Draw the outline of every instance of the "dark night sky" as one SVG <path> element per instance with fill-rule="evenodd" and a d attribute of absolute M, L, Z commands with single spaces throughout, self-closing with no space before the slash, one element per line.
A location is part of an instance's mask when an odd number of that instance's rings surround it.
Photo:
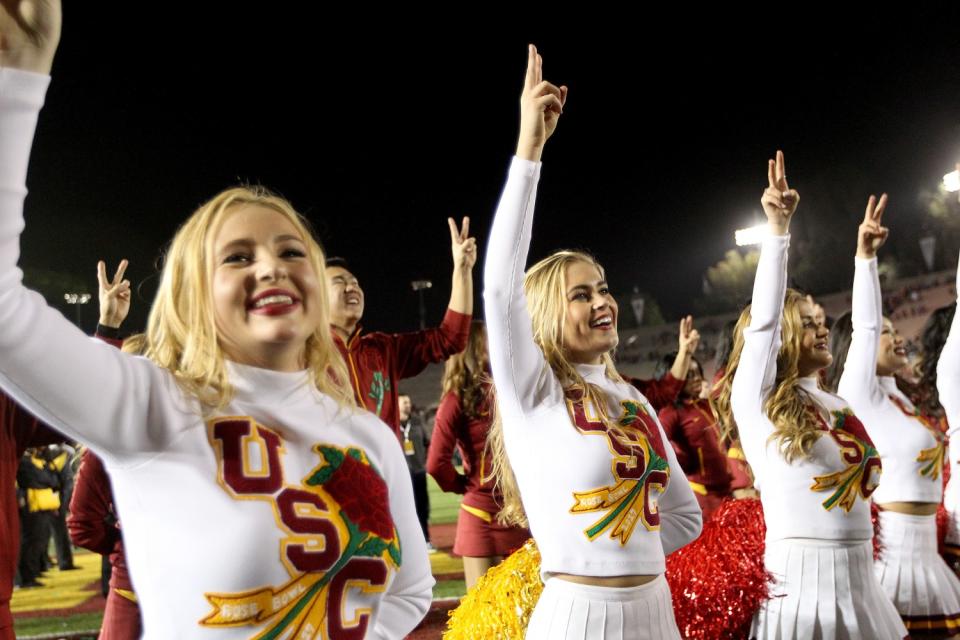
<path fill-rule="evenodd" d="M 150 276 L 163 243 L 198 204 L 237 180 L 262 183 L 284 194 L 312 220 L 329 253 L 348 257 L 367 292 L 367 328 L 398 330 L 415 328 L 418 308 L 409 280 L 431 278 L 430 316 L 437 320 L 449 294 L 449 241 L 445 216 L 470 214 L 482 248 L 515 139 L 526 41 L 536 41 L 544 55 L 546 78 L 570 86 L 569 107 L 546 150 L 532 257 L 568 246 L 589 248 L 606 264 L 613 288 L 624 297 L 634 285 L 652 293 L 670 317 L 690 309 L 705 270 L 733 246 L 732 231 L 759 216 L 766 157 L 783 147 L 791 183 L 802 195 L 799 233 L 816 243 L 819 219 L 849 217 L 851 258 L 857 220 L 869 190 L 890 192 L 893 230 L 920 228 L 919 188 L 932 187 L 960 156 L 960 48 L 948 18 L 932 11 L 845 26 L 817 15 L 796 23 L 754 15 L 737 30 L 725 26 L 737 17 L 699 15 L 697 28 L 683 14 L 638 26 L 612 15 L 596 22 L 571 20 L 562 30 L 506 28 L 457 19 L 449 28 L 395 26 L 417 22 L 414 16 L 397 16 L 393 27 L 331 19 L 316 9 L 281 10 L 278 3 L 209 17 L 165 15 L 124 19 L 78 2 L 66 7 L 64 33 L 31 164 L 23 265 L 93 276 L 95 259 L 131 258 L 131 279 L 145 284 L 131 328 L 141 324 L 156 281 Z"/>

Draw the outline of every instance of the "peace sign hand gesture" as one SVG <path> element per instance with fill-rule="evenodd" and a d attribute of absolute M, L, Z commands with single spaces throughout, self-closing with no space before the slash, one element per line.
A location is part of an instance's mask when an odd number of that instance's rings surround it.
<path fill-rule="evenodd" d="M 768 160 L 768 186 L 764 191 L 761 202 L 771 230 L 774 235 L 787 235 L 791 218 L 795 212 L 800 199 L 797 191 L 789 188 L 786 179 L 784 157 L 782 151 L 778 150 L 776 154 L 776 160 Z"/>
<path fill-rule="evenodd" d="M 521 158 L 533 161 L 539 161 L 544 145 L 556 129 L 567 95 L 567 86 L 558 87 L 543 80 L 542 59 L 534 45 L 528 45 L 528 63 L 521 100 L 521 123 L 516 155 Z"/>
<path fill-rule="evenodd" d="M 131 294 L 131 286 L 129 280 L 124 280 L 123 275 L 129 263 L 125 258 L 120 263 L 113 279 L 108 281 L 104 260 L 98 261 L 98 291 L 100 310 L 99 324 L 118 329 L 129 313 Z"/>
<path fill-rule="evenodd" d="M 693 320 L 692 316 L 688 315 L 681 319 L 679 326 L 679 339 L 678 341 L 679 351 L 688 353 L 692 355 L 697 349 L 700 339 L 700 334 L 693 326 Z"/>
<path fill-rule="evenodd" d="M 469 217 L 464 217 L 462 221 L 462 226 L 459 230 L 454 218 L 448 218 L 448 224 L 450 229 L 452 256 L 453 254 L 454 270 L 461 269 L 471 270 L 477 261 L 477 246 L 475 237 L 469 237 Z"/>
<path fill-rule="evenodd" d="M 876 257 L 878 249 L 885 243 L 889 233 L 889 229 L 880 225 L 887 201 L 887 194 L 882 194 L 878 202 L 874 195 L 869 196 L 864 218 L 858 229 L 857 258 L 870 259 Z"/>

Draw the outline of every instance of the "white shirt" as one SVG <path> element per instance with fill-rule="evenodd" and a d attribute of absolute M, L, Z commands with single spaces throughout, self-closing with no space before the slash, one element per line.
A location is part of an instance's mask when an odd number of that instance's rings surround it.
<path fill-rule="evenodd" d="M 873 534 L 867 500 L 878 482 L 880 467 L 876 450 L 847 431 L 860 432 L 862 427 L 850 420 L 850 411 L 843 399 L 820 389 L 814 379 L 804 377 L 798 383 L 818 412 L 824 429 L 807 456 L 788 463 L 771 437 L 775 429 L 764 409 L 765 400 L 773 392 L 781 340 L 781 322 L 786 286 L 786 270 L 789 236 L 768 236 L 763 243 L 754 286 L 750 325 L 744 330 L 744 347 L 732 386 L 731 404 L 740 434 L 742 447 L 755 476 L 763 507 L 768 541 L 790 538 L 808 538 L 838 540 L 870 540 Z"/>
<path fill-rule="evenodd" d="M 532 217 L 540 164 L 514 158 L 493 224 L 484 271 L 484 294 L 491 367 L 502 417 L 506 449 L 518 483 L 531 531 L 542 555 L 541 573 L 565 573 L 590 576 L 653 575 L 665 571 L 665 555 L 698 537 L 701 526 L 701 511 L 651 406 L 639 392 L 626 383 L 608 378 L 602 365 L 577 365 L 580 374 L 607 393 L 613 404 L 608 408 L 611 419 L 623 418 L 643 431 L 628 429 L 636 441 L 629 447 L 612 438 L 606 428 L 595 420 L 596 410 L 571 398 L 549 366 L 534 339 L 522 283 L 531 235 Z M 570 415 L 579 415 L 575 425 Z"/>
<path fill-rule="evenodd" d="M 955 439 L 960 427 L 960 314 L 955 312 L 948 337 L 941 352 L 937 365 L 937 386 L 940 402 L 944 408 L 948 423 L 948 434 Z M 950 454 L 951 479 L 945 490 L 944 505 L 951 518 L 947 539 L 954 544 L 960 544 L 960 446 L 954 446 Z M 957 287 L 960 291 L 960 269 L 957 271 Z"/>
<path fill-rule="evenodd" d="M 18 259 L 27 163 L 34 130 L 49 77 L 0 68 L 0 322 L 0 387 L 46 422 L 87 445 L 107 464 L 123 526 L 127 559 L 143 616 L 144 638 L 240 639 L 276 627 L 317 637 L 338 634 L 337 627 L 362 627 L 370 638 L 402 638 L 420 621 L 430 604 L 433 581 L 403 453 L 389 430 L 370 413 L 344 409 L 310 385 L 306 372 L 283 373 L 230 364 L 228 374 L 237 394 L 225 409 L 204 419 L 195 399 L 184 394 L 168 371 L 87 337 L 21 283 Z M 283 616 L 299 605 L 305 617 L 288 623 Z M 364 543 L 359 549 L 350 549 L 349 541 Z M 348 518 L 359 529 L 348 531 Z"/>
<path fill-rule="evenodd" d="M 940 503 L 942 495 L 944 453 L 946 448 L 943 436 L 933 425 L 927 426 L 915 412 L 914 404 L 897 388 L 893 377 L 876 375 L 878 345 L 883 328 L 882 305 L 876 258 L 866 260 L 857 258 L 852 298 L 852 314 L 853 334 L 838 389 L 841 396 L 847 400 L 864 423 L 881 456 L 883 464 L 883 476 L 872 498 L 877 503 L 910 502 Z"/>

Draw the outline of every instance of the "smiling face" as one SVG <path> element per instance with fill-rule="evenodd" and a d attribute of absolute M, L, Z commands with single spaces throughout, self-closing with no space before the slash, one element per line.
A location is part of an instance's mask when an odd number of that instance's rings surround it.
<path fill-rule="evenodd" d="M 884 318 L 883 325 L 878 347 L 876 371 L 878 375 L 883 376 L 893 375 L 908 364 L 909 360 L 903 339 L 899 334 L 893 324 L 888 318 Z"/>
<path fill-rule="evenodd" d="M 212 238 L 212 294 L 218 339 L 226 357 L 238 363 L 285 371 L 303 369 L 303 351 L 307 340 L 321 324 L 324 315 L 321 306 L 320 284 L 303 237 L 286 216 L 268 207 L 249 203 L 226 213 Z"/>
<path fill-rule="evenodd" d="M 798 304 L 802 329 L 798 366 L 798 372 L 801 377 L 806 377 L 814 374 L 830 365 L 832 361 L 832 356 L 828 344 L 829 332 L 824 323 L 823 314 L 816 309 L 816 305 L 812 304 L 807 299 L 801 299 Z"/>
<path fill-rule="evenodd" d="M 356 277 L 345 268 L 338 266 L 330 266 L 325 269 L 328 289 L 329 311 L 330 323 L 335 327 L 342 329 L 349 335 L 362 317 L 364 309 L 364 294 Z"/>
<path fill-rule="evenodd" d="M 603 355 L 613 350 L 618 345 L 617 319 L 618 309 L 602 274 L 594 264 L 578 260 L 568 264 L 564 271 L 566 305 L 562 336 L 563 348 L 569 360 L 574 363 L 599 364 Z"/>

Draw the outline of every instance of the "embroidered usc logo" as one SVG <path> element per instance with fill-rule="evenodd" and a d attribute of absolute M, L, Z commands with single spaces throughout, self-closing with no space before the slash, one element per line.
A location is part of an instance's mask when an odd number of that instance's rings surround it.
<path fill-rule="evenodd" d="M 946 464 L 949 439 L 946 434 L 946 425 L 944 419 L 938 419 L 923 414 L 916 408 L 911 409 L 896 396 L 891 394 L 887 396 L 896 407 L 905 415 L 920 422 L 932 436 L 936 443 L 934 447 L 923 449 L 919 452 L 916 462 L 922 463 L 918 471 L 919 475 L 926 477 L 934 481 L 938 480 L 942 470 Z"/>
<path fill-rule="evenodd" d="M 367 594 L 384 591 L 390 572 L 401 565 L 399 541 L 389 509 L 387 487 L 362 450 L 318 444 L 312 448 L 318 455 L 318 464 L 296 487 L 285 483 L 282 464 L 283 442 L 278 434 L 247 417 L 218 418 L 208 422 L 208 436 L 218 461 L 218 483 L 237 500 L 262 500 L 272 504 L 278 527 L 286 534 L 280 545 L 280 558 L 291 579 L 282 585 L 269 585 L 239 593 L 205 593 L 213 609 L 199 624 L 209 627 L 266 626 L 251 638 L 262 640 L 281 638 L 323 638 L 352 640 L 365 637 L 371 612 L 368 608 L 354 611 L 353 619 L 347 618 L 346 595 L 351 588 Z"/>
<path fill-rule="evenodd" d="M 839 445 L 841 458 L 848 466 L 842 471 L 815 477 L 811 489 L 815 491 L 825 491 L 833 489 L 833 493 L 821 504 L 828 511 L 838 505 L 847 513 L 854 507 L 858 493 L 864 500 L 868 500 L 878 485 L 881 468 L 881 461 L 879 455 L 862 424 L 850 410 L 831 411 L 835 426 L 829 429 L 817 412 L 822 428 L 826 429 L 835 442 Z"/>
<path fill-rule="evenodd" d="M 597 416 L 591 404 L 584 403 L 582 389 L 572 388 L 566 391 L 568 409 L 578 430 L 585 434 L 605 435 L 612 455 L 611 469 L 616 484 L 583 492 L 575 492 L 571 513 L 604 512 L 604 516 L 583 532 L 592 541 L 609 529 L 611 538 L 625 545 L 640 521 L 648 531 L 659 530 L 660 520 L 655 490 L 662 492 L 666 489 L 669 479 L 669 468 L 656 420 L 648 415 L 643 404 L 630 400 L 620 402 L 622 411 L 617 423 L 623 430 L 622 435 L 610 431 L 609 427 Z"/>

